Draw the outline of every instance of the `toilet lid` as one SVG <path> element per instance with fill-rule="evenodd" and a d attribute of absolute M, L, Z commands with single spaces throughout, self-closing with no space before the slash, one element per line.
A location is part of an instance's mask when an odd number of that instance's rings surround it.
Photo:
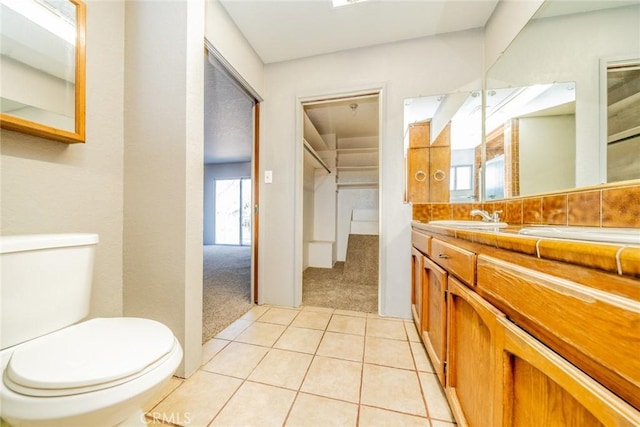
<path fill-rule="evenodd" d="M 149 319 L 135 318 L 96 318 L 69 327 L 24 344 L 14 351 L 5 371 L 6 378 L 21 388 L 48 390 L 74 389 L 103 384 L 108 387 L 115 381 L 138 374 L 170 352 L 174 347 L 175 339 L 171 330 L 161 323 Z"/>

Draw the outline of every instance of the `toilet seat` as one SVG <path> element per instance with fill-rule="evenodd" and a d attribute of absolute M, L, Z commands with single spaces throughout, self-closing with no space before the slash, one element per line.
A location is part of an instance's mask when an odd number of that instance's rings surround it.
<path fill-rule="evenodd" d="M 149 319 L 133 318 L 96 318 L 77 324 L 24 344 L 14 351 L 3 375 L 3 383 L 12 391 L 29 396 L 65 396 L 95 391 L 115 386 L 141 376 L 163 363 L 172 353 L 178 344 L 171 330 L 161 323 Z"/>

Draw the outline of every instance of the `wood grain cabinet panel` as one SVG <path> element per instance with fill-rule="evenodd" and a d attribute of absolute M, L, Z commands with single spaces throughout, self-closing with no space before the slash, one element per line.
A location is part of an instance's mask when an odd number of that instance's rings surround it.
<path fill-rule="evenodd" d="M 448 203 L 450 200 L 450 175 L 451 153 L 450 145 L 451 135 L 451 122 L 449 122 L 440 132 L 433 142 L 430 147 L 429 191 L 430 195 L 430 200 L 433 204 L 435 202 Z"/>
<path fill-rule="evenodd" d="M 421 279 L 422 283 L 423 302 L 422 315 L 422 331 L 421 333 L 425 348 L 431 360 L 438 378 L 442 385 L 445 386 L 446 334 L 446 319 L 447 313 L 445 295 L 447 288 L 447 273 L 427 257 L 423 257 L 422 262 L 422 275 Z"/>
<path fill-rule="evenodd" d="M 584 427 L 597 426 L 640 426 L 640 414 L 627 403 L 508 320 L 502 318 L 498 319 L 503 331 L 502 349 L 503 383 L 503 419 L 502 423 L 503 427 L 576 426 Z"/>
<path fill-rule="evenodd" d="M 640 410 L 640 302 L 631 298 L 602 291 L 586 285 L 483 255 L 478 257 L 477 292 L 528 332 L 634 406 Z"/>
<path fill-rule="evenodd" d="M 407 154 L 407 175 L 406 180 L 408 201 L 412 203 L 429 203 L 429 148 L 409 148 Z"/>
<path fill-rule="evenodd" d="M 411 262 L 412 278 L 411 288 L 412 302 L 411 306 L 413 319 L 418 331 L 422 331 L 422 283 L 421 279 L 422 273 L 422 264 L 423 254 L 413 246 L 412 248 L 412 260 Z"/>
<path fill-rule="evenodd" d="M 429 253 L 429 248 L 431 237 L 425 234 L 412 230 L 411 238 L 412 240 L 412 246 L 426 255 Z"/>
<path fill-rule="evenodd" d="M 430 257 L 445 269 L 459 278 L 468 285 L 472 285 L 475 283 L 476 265 L 476 255 L 472 252 L 460 248 L 447 243 L 433 237 L 431 244 Z"/>
<path fill-rule="evenodd" d="M 430 145 L 430 121 L 425 122 L 413 123 L 409 125 L 409 148 L 428 148 Z"/>
<path fill-rule="evenodd" d="M 502 420 L 502 396 L 501 389 L 499 356 L 497 338 L 498 318 L 504 318 L 503 314 L 490 305 L 475 293 L 454 278 L 449 277 L 448 286 L 448 342 L 446 394 L 455 417 L 460 425 L 479 426 L 498 426 Z"/>

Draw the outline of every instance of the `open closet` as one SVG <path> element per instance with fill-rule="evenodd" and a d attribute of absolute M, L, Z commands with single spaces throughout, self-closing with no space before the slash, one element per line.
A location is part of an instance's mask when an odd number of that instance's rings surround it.
<path fill-rule="evenodd" d="M 303 107 L 304 182 L 303 207 L 303 304 L 325 306 L 342 309 L 355 309 L 373 312 L 377 311 L 379 246 L 379 102 L 377 93 L 362 96 L 305 103 Z"/>

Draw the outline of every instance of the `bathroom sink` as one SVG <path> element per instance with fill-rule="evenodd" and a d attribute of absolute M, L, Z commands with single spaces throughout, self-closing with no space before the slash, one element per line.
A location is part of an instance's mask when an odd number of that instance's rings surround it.
<path fill-rule="evenodd" d="M 615 243 L 640 245 L 640 230 L 632 228 L 610 228 L 590 227 L 568 226 L 534 226 L 522 228 L 519 232 L 521 234 L 542 237 L 547 237 L 565 239 Z"/>
<path fill-rule="evenodd" d="M 434 225 L 446 227 L 462 228 L 467 229 L 490 230 L 498 228 L 502 228 L 507 227 L 508 224 L 503 222 L 498 222 L 498 223 L 482 221 L 462 220 L 436 220 L 428 222 L 430 225 Z"/>

